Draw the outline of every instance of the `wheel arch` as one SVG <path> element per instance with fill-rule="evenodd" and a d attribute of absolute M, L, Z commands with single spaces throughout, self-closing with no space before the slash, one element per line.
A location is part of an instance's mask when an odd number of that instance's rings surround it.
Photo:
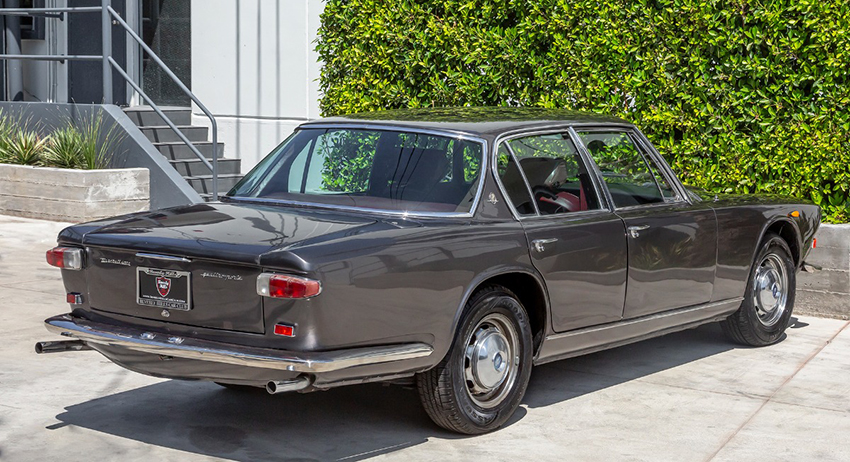
<path fill-rule="evenodd" d="M 456 334 L 460 320 L 469 299 L 480 289 L 489 285 L 500 285 L 510 290 L 516 295 L 528 314 L 533 336 L 533 357 L 538 353 L 546 334 L 549 323 L 549 302 L 548 293 L 543 279 L 537 272 L 527 268 L 517 267 L 515 268 L 502 268 L 483 273 L 470 283 L 466 290 L 454 317 L 452 325 L 452 339 Z"/>
<path fill-rule="evenodd" d="M 762 230 L 753 258 L 755 261 L 755 255 L 768 232 L 772 232 L 778 235 L 784 240 L 791 250 L 791 256 L 796 268 L 800 267 L 802 255 L 802 238 L 801 233 L 796 224 L 791 220 L 784 217 L 777 217 L 767 223 Z"/>

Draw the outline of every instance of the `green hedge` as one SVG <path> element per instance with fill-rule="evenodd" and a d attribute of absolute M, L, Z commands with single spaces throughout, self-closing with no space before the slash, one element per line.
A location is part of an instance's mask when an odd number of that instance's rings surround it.
<path fill-rule="evenodd" d="M 325 64 L 321 76 L 323 114 L 332 115 L 389 108 L 467 105 L 510 105 L 556 107 L 610 113 L 624 117 L 641 127 L 686 183 L 716 191 L 781 193 L 810 199 L 823 207 L 827 222 L 850 221 L 850 3 L 845 0 L 657 0 L 544 0 L 530 1 L 464 0 L 328 0 L 323 14 L 317 49 Z"/>

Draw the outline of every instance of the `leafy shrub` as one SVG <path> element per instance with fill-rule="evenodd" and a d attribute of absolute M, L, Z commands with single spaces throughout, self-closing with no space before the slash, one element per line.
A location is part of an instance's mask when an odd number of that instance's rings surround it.
<path fill-rule="evenodd" d="M 491 105 L 555 107 L 609 113 L 631 120 L 643 130 L 686 183 L 718 192 L 752 193 L 771 192 L 811 199 L 823 208 L 827 222 L 850 221 L 850 51 L 850 3 L 843 0 L 433 0 L 390 2 L 377 0 L 327 0 L 316 48 L 325 64 L 321 73 L 322 109 L 325 116 L 391 108 L 438 106 Z"/>

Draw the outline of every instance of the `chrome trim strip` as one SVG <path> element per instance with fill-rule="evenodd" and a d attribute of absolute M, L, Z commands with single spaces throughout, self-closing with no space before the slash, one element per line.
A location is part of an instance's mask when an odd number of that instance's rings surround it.
<path fill-rule="evenodd" d="M 357 366 L 369 365 L 430 356 L 433 351 L 432 347 L 423 343 L 412 343 L 316 352 L 299 352 L 235 345 L 186 337 L 177 342 L 173 334 L 153 333 L 141 329 L 117 326 L 93 322 L 67 314 L 46 319 L 45 324 L 48 331 L 66 337 L 79 339 L 88 344 L 125 348 L 129 350 L 159 355 L 257 368 L 309 373 L 329 372 Z"/>
<path fill-rule="evenodd" d="M 232 201 L 250 203 L 264 203 L 280 205 L 288 205 L 306 208 L 313 208 L 325 211 L 343 210 L 347 211 L 372 213 L 387 216 L 404 218 L 429 217 L 456 218 L 471 218 L 474 214 L 465 212 L 464 213 L 442 212 L 401 212 L 379 209 L 317 203 L 295 201 L 283 199 L 261 198 L 255 198 L 231 196 L 222 196 L 228 201 Z M 473 202 L 473 207 L 477 206 L 477 202 Z"/>
<path fill-rule="evenodd" d="M 534 209 L 535 211 L 535 216 L 541 216 L 540 210 L 535 197 L 533 190 L 530 185 L 530 183 L 524 171 L 520 162 L 513 149 L 507 141 L 507 140 L 502 141 L 508 152 L 515 164 L 525 185 Z M 501 178 L 498 180 L 501 181 Z"/>
<path fill-rule="evenodd" d="M 653 157 L 656 162 L 666 174 L 668 181 L 672 181 L 672 183 L 684 201 L 692 205 L 694 204 L 690 197 L 687 189 L 669 165 L 666 160 L 658 151 L 645 135 L 639 128 L 635 127 L 634 131 L 640 143 L 644 145 L 645 150 Z"/>
<path fill-rule="evenodd" d="M 420 133 L 476 141 L 485 141 L 482 137 L 474 135 L 468 132 L 443 129 L 414 127 L 396 124 L 390 124 L 351 122 L 344 121 L 332 122 L 323 122 L 318 121 L 302 123 L 295 129 L 361 129 L 385 131 L 400 131 Z"/>
<path fill-rule="evenodd" d="M 374 213 L 388 216 L 404 218 L 408 217 L 471 218 L 475 215 L 482 196 L 485 183 L 485 175 L 489 168 L 488 142 L 484 138 L 450 130 L 427 129 L 394 125 L 337 122 L 331 123 L 308 123 L 297 126 L 296 130 L 307 129 L 366 129 L 384 131 L 397 131 L 427 134 L 449 138 L 467 140 L 481 144 L 482 150 L 482 157 L 478 185 L 475 197 L 468 212 L 420 212 L 398 211 L 308 202 L 280 199 L 243 197 L 226 195 L 222 196 L 228 200 L 299 206 L 315 208 L 326 210 L 345 210 L 349 211 Z"/>
<path fill-rule="evenodd" d="M 597 326 L 593 326 L 547 336 L 545 341 L 562 339 L 570 337 L 622 327 L 665 318 L 713 308 L 732 303 L 739 303 L 743 301 L 743 297 L 736 297 L 719 301 L 683 308 L 671 310 L 627 320 L 619 321 Z"/>
<path fill-rule="evenodd" d="M 171 256 L 167 255 L 154 254 L 148 253 L 140 252 L 135 254 L 136 257 L 151 259 L 161 260 L 168 261 L 176 261 L 180 262 L 191 263 L 191 260 L 184 257 Z"/>

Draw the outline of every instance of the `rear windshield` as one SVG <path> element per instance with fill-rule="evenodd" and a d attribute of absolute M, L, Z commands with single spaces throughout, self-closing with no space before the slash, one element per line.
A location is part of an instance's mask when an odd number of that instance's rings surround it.
<path fill-rule="evenodd" d="M 482 145 L 478 142 L 415 132 L 337 128 L 309 129 L 297 131 L 242 179 L 227 195 L 233 197 L 277 199 L 307 203 L 407 212 L 465 213 L 470 211 L 478 188 L 482 156 Z"/>

